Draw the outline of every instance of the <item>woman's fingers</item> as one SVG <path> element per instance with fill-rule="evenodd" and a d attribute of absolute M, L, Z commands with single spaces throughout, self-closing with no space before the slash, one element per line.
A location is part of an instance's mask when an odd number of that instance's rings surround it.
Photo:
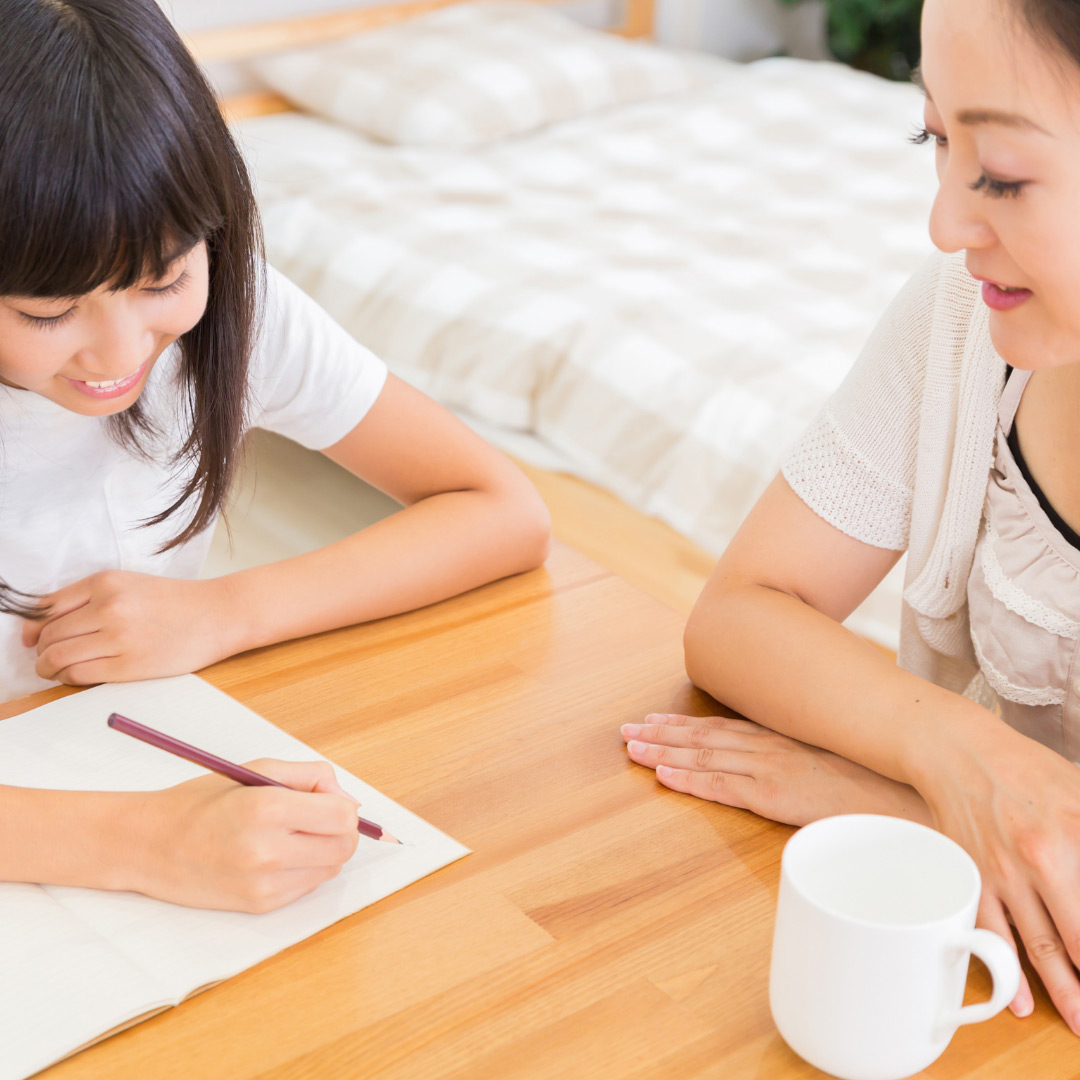
<path fill-rule="evenodd" d="M 989 930 L 999 935 L 1017 952 L 1016 941 L 1001 901 L 984 888 L 980 901 L 976 926 Z M 1016 1016 L 1023 1017 L 1030 1015 L 1034 1007 L 1033 998 L 1026 975 L 1021 971 L 1020 982 L 1017 992 L 1009 1007 Z"/>
<path fill-rule="evenodd" d="M 1080 1035 L 1080 981 L 1060 935 L 1040 898 L 1032 891 L 1019 900 L 1013 897 L 1004 898 L 1030 960 L 1040 977 L 1055 1006 L 1074 1033 Z"/>
<path fill-rule="evenodd" d="M 682 769 L 661 765 L 656 768 L 657 779 L 668 788 L 704 799 L 721 803 L 733 807 L 753 810 L 754 794 L 757 783 L 753 778 L 745 775 L 717 771 L 709 772 Z"/>
<path fill-rule="evenodd" d="M 681 714 L 664 714 L 654 713 L 646 715 L 642 726 L 655 727 L 665 726 L 684 727 L 705 727 L 743 731 L 749 733 L 760 733 L 766 730 L 756 723 L 740 717 L 709 716 L 705 717 L 688 716 Z M 628 723 L 624 728 L 636 726 Z"/>
<path fill-rule="evenodd" d="M 637 763 L 654 769 L 660 766 L 681 770 L 704 772 L 719 771 L 744 775 L 748 775 L 751 755 L 737 748 L 727 747 L 699 746 L 695 747 L 675 746 L 632 740 L 626 745 L 629 755 Z"/>

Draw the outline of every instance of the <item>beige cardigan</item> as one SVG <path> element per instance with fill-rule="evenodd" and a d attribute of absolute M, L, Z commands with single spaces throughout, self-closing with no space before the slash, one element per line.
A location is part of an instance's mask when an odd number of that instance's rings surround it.
<path fill-rule="evenodd" d="M 795 492 L 820 516 L 847 534 L 870 545 L 908 552 L 901 623 L 899 662 L 903 667 L 948 689 L 963 691 L 978 670 L 970 638 L 966 597 L 992 460 L 996 415 L 1006 368 L 990 341 L 987 309 L 961 255 L 935 256 L 909 281 L 885 313 L 848 376 L 782 465 L 782 473 Z"/>

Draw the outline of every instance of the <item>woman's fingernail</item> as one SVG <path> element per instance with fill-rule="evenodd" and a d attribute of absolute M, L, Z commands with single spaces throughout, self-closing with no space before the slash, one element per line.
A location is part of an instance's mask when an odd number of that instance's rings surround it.
<path fill-rule="evenodd" d="M 1017 999 L 1014 1001 L 1012 1010 L 1017 1017 L 1025 1017 L 1030 1015 L 1033 1010 L 1033 999 L 1028 995 L 1018 995 Z"/>
<path fill-rule="evenodd" d="M 646 724 L 655 725 L 666 723 L 669 718 L 667 714 L 658 714 L 654 713 L 646 715 L 645 720 Z"/>
<path fill-rule="evenodd" d="M 640 735 L 642 725 L 630 723 L 622 725 L 621 732 L 625 737 L 634 737 Z"/>
<path fill-rule="evenodd" d="M 658 765 L 655 770 L 657 775 L 664 778 L 670 778 L 673 772 L 671 767 L 663 765 Z"/>
<path fill-rule="evenodd" d="M 643 755 L 648 748 L 646 743 L 632 739 L 627 745 L 629 752 L 634 755 Z"/>

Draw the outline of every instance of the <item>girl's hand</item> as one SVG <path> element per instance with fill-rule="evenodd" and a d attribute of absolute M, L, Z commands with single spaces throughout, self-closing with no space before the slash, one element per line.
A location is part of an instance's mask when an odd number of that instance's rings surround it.
<path fill-rule="evenodd" d="M 134 891 L 187 906 L 257 912 L 274 910 L 315 889 L 319 884 L 337 875 L 358 844 L 357 803 L 337 785 L 332 767 L 324 762 L 297 763 L 262 759 L 247 763 L 249 768 L 295 788 L 247 787 L 213 774 L 162 790 L 145 794 L 133 824 L 136 840 L 116 856 L 129 865 L 119 879 Z"/>
<path fill-rule="evenodd" d="M 230 623 L 224 578 L 201 580 L 180 580 L 124 571 L 102 571 L 44 597 L 41 606 L 48 612 L 43 619 L 24 621 L 22 643 L 37 650 L 36 673 L 43 678 L 79 685 L 160 677 L 195 671 L 232 653 L 226 639 Z"/>

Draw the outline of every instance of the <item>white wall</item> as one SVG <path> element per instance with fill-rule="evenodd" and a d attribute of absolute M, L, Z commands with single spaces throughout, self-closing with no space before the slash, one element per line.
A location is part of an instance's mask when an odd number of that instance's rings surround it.
<path fill-rule="evenodd" d="M 774 0 L 657 0 L 657 26 L 659 39 L 667 44 L 704 49 L 735 59 L 747 59 L 774 53 L 784 46 L 787 11 Z M 188 32 L 209 28 L 342 8 L 371 6 L 388 0 L 158 0 L 182 30 Z M 619 0 L 571 0 L 559 9 L 594 26 L 613 21 L 619 9 Z"/>

